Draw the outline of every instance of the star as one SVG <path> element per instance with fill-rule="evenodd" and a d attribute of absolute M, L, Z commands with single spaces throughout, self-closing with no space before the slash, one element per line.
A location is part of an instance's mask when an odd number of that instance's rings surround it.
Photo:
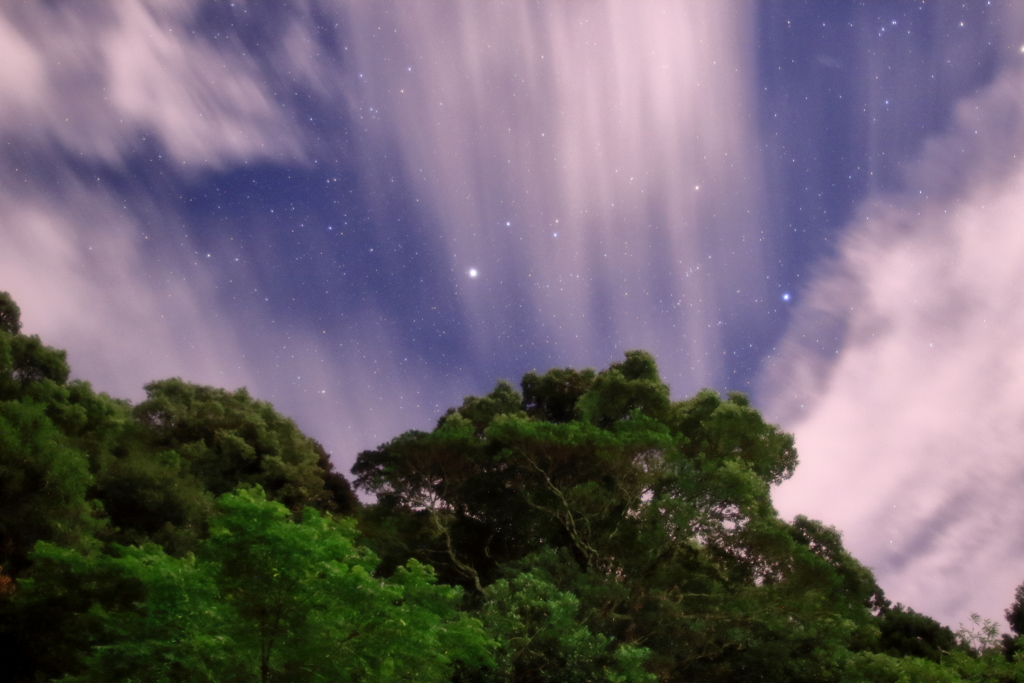
<path fill-rule="evenodd" d="M 468 272 L 469 277 L 472 278 L 476 278 L 478 274 L 478 270 L 474 268 L 470 268 Z"/>

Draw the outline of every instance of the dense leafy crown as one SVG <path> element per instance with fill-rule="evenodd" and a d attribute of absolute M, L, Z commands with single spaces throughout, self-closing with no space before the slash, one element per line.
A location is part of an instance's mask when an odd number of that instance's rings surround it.
<path fill-rule="evenodd" d="M 651 355 L 635 350 L 603 372 L 558 369 L 524 376 L 521 395 L 503 381 L 485 397 L 467 397 L 459 408 L 448 411 L 433 432 L 408 432 L 375 450 L 359 454 L 354 470 L 356 486 L 379 497 L 376 513 L 402 526 L 401 542 L 383 550 L 396 563 L 408 555 L 433 564 L 445 580 L 461 583 L 485 596 L 506 592 L 506 577 L 524 572 L 579 600 L 578 618 L 616 642 L 644 644 L 651 656 L 649 666 L 663 677 L 721 675 L 733 680 L 761 680 L 760 659 L 771 649 L 781 673 L 786 657 L 814 649 L 811 642 L 827 633 L 838 642 L 871 637 L 870 606 L 882 597 L 870 573 L 843 550 L 838 532 L 802 517 L 789 525 L 778 518 L 770 501 L 770 486 L 790 477 L 798 461 L 792 437 L 764 421 L 741 394 L 724 399 L 706 390 L 688 401 L 672 402 Z M 792 620 L 823 611 L 836 615 L 811 636 Z"/>
<path fill-rule="evenodd" d="M 1004 682 L 1024 680 L 1023 641 L 976 617 L 956 634 L 936 621 L 884 598 L 871 573 L 844 550 L 838 530 L 805 517 L 782 521 L 771 503 L 771 488 L 791 476 L 798 461 L 792 436 L 765 422 L 744 396 L 704 390 L 688 400 L 673 401 L 651 354 L 634 350 L 602 372 L 566 368 L 525 374 L 519 390 L 503 380 L 485 397 L 470 396 L 441 416 L 432 432 L 410 431 L 356 458 L 356 484 L 377 503 L 361 505 L 322 447 L 267 404 L 247 394 L 170 379 L 150 383 L 139 406 L 95 393 L 87 382 L 71 380 L 65 354 L 21 333 L 20 311 L 8 294 L 0 292 L 0 658 L 8 681 L 366 681 L 374 683 L 653 683 L 663 681 L 839 683 Z M 1024 585 L 1005 615 L 1018 637 L 1024 628 Z"/>

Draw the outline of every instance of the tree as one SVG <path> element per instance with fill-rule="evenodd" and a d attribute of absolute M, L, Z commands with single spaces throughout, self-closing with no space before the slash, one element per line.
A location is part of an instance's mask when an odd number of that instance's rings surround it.
<path fill-rule="evenodd" d="M 27 397 L 46 404 L 48 394 L 67 381 L 70 370 L 66 360 L 66 352 L 43 345 L 37 335 L 27 336 L 21 334 L 20 309 L 6 292 L 0 292 L 0 400 L 16 400 Z"/>
<path fill-rule="evenodd" d="M 801 517 L 789 524 L 779 519 L 771 503 L 770 487 L 790 477 L 798 461 L 792 437 L 766 422 L 740 393 L 724 399 L 707 390 L 686 401 L 672 402 L 651 354 L 635 351 L 600 373 L 562 369 L 524 377 L 521 396 L 504 382 L 486 397 L 466 397 L 460 407 L 448 411 L 432 432 L 408 432 L 377 449 L 359 454 L 353 470 L 356 486 L 378 496 L 377 518 L 405 520 L 392 528 L 387 544 L 396 557 L 401 550 L 436 567 L 441 577 L 473 589 L 484 602 L 518 573 L 543 578 L 556 593 L 578 598 L 577 620 L 607 644 L 607 657 L 625 646 L 648 648 L 647 669 L 665 679 L 819 681 L 839 677 L 856 644 L 870 642 L 876 632 L 871 611 L 881 594 L 870 572 L 844 551 L 838 531 Z"/>
<path fill-rule="evenodd" d="M 1005 611 L 1005 617 L 1013 633 L 1018 637 L 1024 636 L 1024 582 L 1016 588 L 1013 602 L 1009 608 Z"/>
<path fill-rule="evenodd" d="M 8 292 L 0 292 L 0 330 L 12 336 L 19 335 L 21 328 L 20 317 L 21 313 L 20 309 Z"/>
<path fill-rule="evenodd" d="M 308 504 L 330 512 L 353 513 L 359 505 L 346 479 L 333 469 L 326 451 L 266 403 L 251 399 L 245 391 L 232 392 L 170 380 L 149 384 L 149 399 L 133 411 L 130 403 L 95 393 L 87 381 L 71 380 L 65 352 L 44 345 L 38 337 L 21 335 L 20 310 L 7 293 L 0 293 L 0 659 L 22 679 L 57 676 L 80 668 L 82 654 L 97 641 L 85 634 L 102 632 L 95 619 L 78 609 L 119 610 L 121 589 L 100 590 L 109 583 L 94 573 L 62 578 L 70 590 L 62 597 L 55 595 L 29 609 L 18 599 L 20 579 L 28 573 L 38 578 L 50 571 L 32 567 L 30 551 L 41 540 L 69 552 L 128 544 L 142 547 L 154 541 L 175 558 L 186 559 L 205 539 L 216 496 L 241 484 L 260 484 L 295 511 Z M 64 575 L 99 565 L 64 563 Z"/>
<path fill-rule="evenodd" d="M 65 591 L 68 577 L 113 575 L 137 585 L 135 604 L 110 611 L 95 604 L 83 612 L 101 620 L 92 631 L 102 634 L 84 665 L 69 681 L 145 680 L 150 681 L 308 681 L 339 680 L 432 682 L 446 680 L 457 661 L 478 667 L 488 663 L 487 640 L 478 622 L 457 612 L 459 590 L 437 585 L 429 568 L 412 561 L 387 582 L 374 578 L 375 555 L 356 544 L 352 520 L 331 520 L 308 506 L 297 523 L 283 505 L 267 500 L 261 489 L 255 487 L 219 497 L 210 536 L 197 555 L 174 558 L 155 545 L 119 548 L 115 556 L 79 553 L 43 543 L 36 553 L 43 577 L 26 581 L 20 599 L 29 605 L 43 603 L 51 596 Z"/>
<path fill-rule="evenodd" d="M 85 498 L 92 481 L 85 455 L 64 443 L 62 436 L 47 416 L 45 406 L 32 402 L 0 401 L 0 564 L 9 575 L 17 576 L 28 564 L 27 555 L 37 541 L 43 540 L 70 546 L 80 546 L 99 526 L 94 517 L 94 509 Z"/>
<path fill-rule="evenodd" d="M 157 451 L 174 452 L 182 461 L 185 470 L 197 477 L 205 489 L 216 495 L 232 491 L 240 485 L 260 485 L 273 498 L 294 509 L 305 505 L 332 506 L 336 495 L 325 490 L 325 478 L 330 474 L 321 467 L 323 452 L 314 441 L 301 433 L 293 421 L 277 413 L 269 403 L 253 399 L 244 388 L 233 392 L 211 387 L 192 384 L 174 378 L 146 384 L 147 399 L 134 408 L 133 415 L 148 431 L 149 448 Z"/>
<path fill-rule="evenodd" d="M 553 369 L 540 376 L 533 372 L 525 374 L 521 383 L 523 397 L 521 402 L 527 413 L 532 417 L 555 423 L 567 422 L 576 418 L 576 406 L 580 398 L 590 390 L 593 385 L 595 374 L 592 370 L 577 371 L 571 368 Z"/>
<path fill-rule="evenodd" d="M 359 500 L 345 476 L 336 470 L 330 456 L 321 444 L 315 440 L 311 440 L 312 447 L 317 456 L 317 461 L 324 480 L 324 488 L 329 497 L 318 505 L 319 509 L 346 515 L 356 514 L 361 505 Z"/>
<path fill-rule="evenodd" d="M 1021 651 L 1021 644 L 1020 640 L 1024 635 L 1024 582 L 1016 588 L 1013 602 L 1004 612 L 1005 617 L 1014 635 L 1004 634 L 1002 638 L 1004 653 L 1008 661 L 1013 661 L 1016 654 Z"/>
<path fill-rule="evenodd" d="M 580 617 L 580 600 L 570 593 L 559 590 L 542 576 L 529 572 L 522 572 L 509 579 L 500 579 L 486 589 L 486 601 L 481 612 L 483 623 L 498 644 L 495 666 L 488 677 L 498 681 L 510 680 L 525 683 L 588 683 L 602 681 L 618 683 L 654 683 L 655 677 L 644 670 L 643 665 L 650 653 L 646 649 L 628 645 L 615 648 L 608 637 L 592 632 Z"/>
<path fill-rule="evenodd" d="M 111 458 L 97 475 L 93 491 L 106 513 L 109 525 L 102 535 L 104 540 L 121 544 L 145 545 L 148 541 L 157 543 L 172 555 L 180 557 L 196 550 L 207 533 L 207 522 L 214 513 L 214 497 L 188 469 L 175 451 L 153 452 L 142 449 L 135 449 Z"/>
<path fill-rule="evenodd" d="M 886 607 L 881 611 L 878 622 L 880 633 L 878 651 L 897 657 L 910 656 L 928 659 L 937 663 L 942 661 L 942 656 L 957 647 L 956 635 L 949 628 L 942 625 L 933 619 L 897 603 L 896 607 Z"/>

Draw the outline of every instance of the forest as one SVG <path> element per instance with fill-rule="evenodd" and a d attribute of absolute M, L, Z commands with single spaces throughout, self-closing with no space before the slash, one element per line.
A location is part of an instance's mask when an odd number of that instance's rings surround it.
<path fill-rule="evenodd" d="M 9 294 L 0 292 L 0 664 L 4 681 L 443 682 L 467 683 L 878 682 L 1024 681 L 1024 584 L 1005 612 L 1012 634 L 979 617 L 956 631 L 884 596 L 871 571 L 844 550 L 840 531 L 809 518 L 781 519 L 772 504 L 771 488 L 791 476 L 799 463 L 793 437 L 765 421 L 744 395 L 705 391 L 673 402 L 651 354 L 634 350 L 605 370 L 559 368 L 526 374 L 518 387 L 501 380 L 487 396 L 470 396 L 440 416 L 433 431 L 409 431 L 357 457 L 350 479 L 335 470 L 324 448 L 247 390 L 229 391 L 168 378 L 145 385 L 146 399 L 137 404 L 110 397 L 71 375 L 65 353 L 21 332 L 20 310 Z"/>

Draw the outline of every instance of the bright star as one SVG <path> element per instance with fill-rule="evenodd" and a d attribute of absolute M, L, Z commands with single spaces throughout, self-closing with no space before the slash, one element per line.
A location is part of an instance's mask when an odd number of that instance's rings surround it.
<path fill-rule="evenodd" d="M 472 278 L 476 278 L 478 274 L 478 272 L 475 268 L 471 268 L 468 272 L 468 275 Z"/>
<path fill-rule="evenodd" d="M 792 296 L 788 293 L 784 293 L 782 296 L 783 301 L 789 301 L 791 297 Z"/>

